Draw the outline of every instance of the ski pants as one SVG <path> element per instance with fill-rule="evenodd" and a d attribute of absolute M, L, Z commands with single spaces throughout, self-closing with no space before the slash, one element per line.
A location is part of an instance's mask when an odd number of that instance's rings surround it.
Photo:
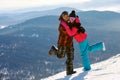
<path fill-rule="evenodd" d="M 59 46 L 58 49 L 59 50 L 55 53 L 57 53 L 57 57 L 60 58 L 64 58 L 66 55 L 67 60 L 66 58 L 66 72 L 69 73 L 73 72 L 73 67 L 74 53 L 74 47 L 72 46 L 68 47 L 66 46 L 62 47 L 64 46 Z"/>
<path fill-rule="evenodd" d="M 88 55 L 88 53 L 90 53 L 98 50 L 102 50 L 103 46 L 102 42 L 100 42 L 90 46 L 88 42 L 88 39 L 84 40 L 84 41 L 79 43 L 80 53 L 81 53 L 82 63 L 85 71 L 86 70 L 90 70 L 91 69 L 90 62 Z"/>

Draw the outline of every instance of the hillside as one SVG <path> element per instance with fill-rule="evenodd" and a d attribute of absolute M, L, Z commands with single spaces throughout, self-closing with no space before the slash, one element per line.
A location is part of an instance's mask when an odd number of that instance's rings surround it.
<path fill-rule="evenodd" d="M 29 79 L 27 80 L 32 80 L 31 77 L 37 80 L 41 79 L 65 70 L 65 58 L 60 60 L 55 57 L 52 57 L 48 56 L 48 52 L 52 44 L 57 45 L 58 35 L 58 25 L 59 27 L 58 15 L 47 15 L 43 16 L 39 15 L 39 17 L 35 17 L 18 24 L 6 26 L 0 25 L 0 74 L 0 78 L 7 78 L 11 80 L 19 80 L 23 79 L 24 80 Z M 118 37 L 120 34 L 120 27 L 119 29 L 120 22 L 119 24 L 120 18 L 120 14 L 118 13 L 110 12 L 106 11 L 102 12 L 96 11 L 78 11 L 77 13 L 81 19 L 82 24 L 85 28 L 88 34 L 90 45 L 95 43 L 101 41 L 105 42 L 107 50 L 105 52 L 99 51 L 96 52 L 92 54 L 90 54 L 90 57 L 91 63 L 94 63 L 102 61 L 114 56 L 119 53 L 120 53 L 120 45 L 115 45 L 120 42 L 120 38 Z M 75 52 L 75 57 L 74 64 L 75 68 L 81 67 L 81 61 L 79 49 L 78 45 L 75 41 L 74 44 Z M 64 8 L 57 8 L 58 12 L 62 10 Z M 19 17 L 23 16 L 24 18 L 24 15 L 19 16 Z M 114 26 L 117 25 L 119 26 Z"/>
<path fill-rule="evenodd" d="M 118 13 L 107 11 L 99 12 L 101 11 L 79 11 L 78 10 L 77 15 L 80 17 L 82 25 L 87 29 L 89 28 L 91 29 L 95 28 L 93 29 L 108 31 L 117 31 L 119 32 L 120 31 L 119 24 L 120 26 L 119 20 L 120 22 L 120 14 Z M 51 14 L 54 13 L 56 13 L 58 11 L 60 13 L 62 12 L 63 8 L 58 8 L 59 9 L 51 10 L 51 12 L 48 16 L 45 12 L 44 16 L 41 16 L 43 15 L 39 14 L 39 17 L 31 18 L 33 19 L 26 20 L 21 23 L 13 25 L 11 25 L 4 29 L 0 30 L 0 35 L 6 34 L 10 34 L 8 32 L 12 32 L 11 34 L 14 34 L 20 31 L 30 28 L 35 28 L 33 29 L 38 28 L 44 27 L 47 28 L 45 27 L 50 28 L 57 28 L 59 23 L 59 19 L 58 21 L 59 16 L 55 14 Z M 44 12 L 45 11 L 41 12 L 40 13 L 44 13 Z M 72 8 L 67 9 L 70 10 Z M 48 14 L 50 11 L 49 9 Z M 32 13 L 32 12 L 30 13 L 31 15 Z M 66 9 L 68 8 L 64 8 Z M 60 11 L 58 10 L 60 9 Z M 29 13 L 27 14 L 29 15 Z M 22 14 L 21 15 L 22 17 Z"/>
<path fill-rule="evenodd" d="M 82 68 L 74 69 L 78 72 L 77 73 L 69 76 L 66 76 L 65 71 L 63 72 L 61 72 L 55 75 L 51 76 L 47 78 L 41 79 L 42 80 L 119 80 L 120 78 L 120 68 L 119 70 L 120 66 L 120 54 L 119 54 L 115 56 L 110 58 L 110 59 L 103 61 L 98 63 L 92 64 L 92 70 L 90 71 L 83 71 Z"/>

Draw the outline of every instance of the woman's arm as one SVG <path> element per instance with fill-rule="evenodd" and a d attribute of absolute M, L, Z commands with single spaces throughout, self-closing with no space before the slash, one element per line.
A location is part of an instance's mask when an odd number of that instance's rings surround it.
<path fill-rule="evenodd" d="M 77 33 L 77 29 L 75 28 L 71 30 L 68 25 L 64 22 L 61 22 L 61 26 L 62 24 L 64 28 L 65 26 L 66 32 L 67 30 L 68 35 L 73 36 Z"/>

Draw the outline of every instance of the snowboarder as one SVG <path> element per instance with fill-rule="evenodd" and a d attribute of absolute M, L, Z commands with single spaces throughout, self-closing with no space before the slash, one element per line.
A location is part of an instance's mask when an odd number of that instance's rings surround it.
<path fill-rule="evenodd" d="M 66 64 L 66 74 L 69 75 L 76 73 L 77 72 L 73 70 L 73 66 L 74 54 L 73 39 L 73 37 L 69 36 L 66 31 L 64 27 L 60 24 L 58 29 L 59 31 L 58 46 L 58 48 L 54 46 L 52 46 L 49 52 L 49 55 L 55 55 L 59 58 L 64 58 L 66 54 L 67 57 Z M 68 22 L 69 18 L 68 13 L 69 12 L 66 11 L 62 12 L 62 13 L 59 18 L 60 22 L 64 22 L 68 24 L 69 20 Z"/>
<path fill-rule="evenodd" d="M 72 27 L 68 27 L 70 26 L 63 21 L 59 24 L 63 25 L 67 32 L 71 37 L 75 37 L 73 38 L 78 42 L 80 50 L 82 61 L 83 67 L 84 65 L 84 70 L 87 71 L 91 69 L 90 62 L 88 57 L 88 53 L 93 52 L 97 50 L 101 50 L 105 51 L 105 47 L 104 42 L 100 42 L 90 46 L 87 38 L 88 35 L 87 34 L 85 31 L 85 29 L 81 26 L 80 21 L 80 19 L 75 15 L 75 11 L 72 11 L 71 15 L 70 13 L 70 20 L 72 24 Z M 80 25 L 75 25 L 78 24 Z"/>

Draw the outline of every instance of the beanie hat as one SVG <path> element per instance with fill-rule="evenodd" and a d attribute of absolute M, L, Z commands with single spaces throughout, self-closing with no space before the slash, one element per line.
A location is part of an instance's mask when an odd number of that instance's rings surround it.
<path fill-rule="evenodd" d="M 70 17 L 76 17 L 75 11 L 73 9 L 69 16 Z"/>

